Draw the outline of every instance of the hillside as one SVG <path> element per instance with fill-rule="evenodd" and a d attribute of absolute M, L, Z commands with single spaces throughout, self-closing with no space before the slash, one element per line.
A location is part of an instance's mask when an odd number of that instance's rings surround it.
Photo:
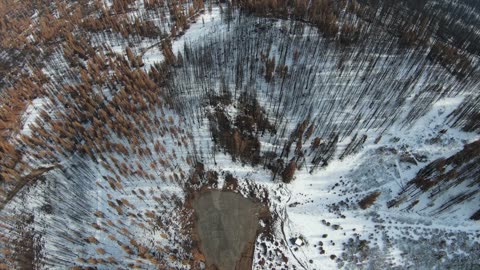
<path fill-rule="evenodd" d="M 198 198 L 212 190 L 239 193 L 255 204 L 246 210 L 233 203 L 220 206 L 221 200 L 214 199 L 213 208 L 233 214 L 212 224 L 212 233 L 220 232 L 219 239 L 237 239 L 234 228 L 243 231 L 241 223 L 229 223 L 240 215 L 256 215 L 247 224 L 258 223 L 253 243 L 235 246 L 235 253 L 242 254 L 235 269 L 477 269 L 480 265 L 477 254 L 480 247 L 480 202 L 479 117 L 480 113 L 479 32 L 480 5 L 475 1 L 363 1 L 211 1 L 185 0 L 5 1 L 0 2 L 0 216 L 0 269 L 107 269 L 118 268 L 163 269 L 216 269 L 206 248 L 211 240 L 200 238 Z M 205 215 L 221 216 L 209 208 Z"/>

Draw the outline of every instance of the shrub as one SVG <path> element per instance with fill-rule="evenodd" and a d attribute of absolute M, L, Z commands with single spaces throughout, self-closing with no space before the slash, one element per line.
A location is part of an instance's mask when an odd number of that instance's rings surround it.
<path fill-rule="evenodd" d="M 480 210 L 479 210 L 473 214 L 470 218 L 470 219 L 474 220 L 478 220 L 476 221 L 480 220 Z"/>
<path fill-rule="evenodd" d="M 366 209 L 370 207 L 376 200 L 381 193 L 379 192 L 374 192 L 368 195 L 358 202 L 359 205 L 361 209 Z"/>
<path fill-rule="evenodd" d="M 296 171 L 296 167 L 297 165 L 295 161 L 293 160 L 291 160 L 287 167 L 285 169 L 282 173 L 282 179 L 284 183 L 290 183 L 293 179 L 294 175 Z"/>

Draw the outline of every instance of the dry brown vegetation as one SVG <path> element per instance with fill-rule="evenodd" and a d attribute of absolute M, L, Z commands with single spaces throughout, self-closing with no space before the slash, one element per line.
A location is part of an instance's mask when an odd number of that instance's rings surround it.
<path fill-rule="evenodd" d="M 298 20 L 309 22 L 319 28 L 326 37 L 333 37 L 338 33 L 339 28 L 337 20 L 340 11 L 345 5 L 347 1 L 319 0 L 312 1 L 304 0 L 287 1 L 267 0 L 260 1 L 246 0 L 238 0 L 232 2 L 237 6 L 246 11 L 251 12 L 259 16 L 272 16 L 276 17 L 287 18 L 291 16 Z"/>
<path fill-rule="evenodd" d="M 374 192 L 361 199 L 358 203 L 359 207 L 362 209 L 366 209 L 373 205 L 374 203 L 381 193 L 379 192 Z"/>
<path fill-rule="evenodd" d="M 144 18 L 129 20 L 125 13 L 131 9 L 130 5 L 133 1 L 114 1 L 112 8 L 108 9 L 99 1 L 88 2 L 46 1 L 0 1 L 0 47 L 5 53 L 0 60 L 1 95 L 0 108 L 0 209 L 27 185 L 37 180 L 36 174 L 46 167 L 32 168 L 21 157 L 33 158 L 37 164 L 53 164 L 64 158 L 78 156 L 100 163 L 109 173 L 96 183 L 99 189 L 107 190 L 109 210 L 128 218 L 139 228 L 162 228 L 160 210 L 145 213 L 146 218 L 136 212 L 135 206 L 126 198 L 113 198 L 109 192 L 119 192 L 125 194 L 125 181 L 139 178 L 151 181 L 155 179 L 183 184 L 188 168 L 174 168 L 178 163 L 175 150 L 183 151 L 190 143 L 191 135 L 179 127 L 178 121 L 164 112 L 173 106 L 162 88 L 166 75 L 161 65 L 153 67 L 149 75 L 139 68 L 143 66 L 141 57 L 128 47 L 123 55 L 116 54 L 106 46 L 99 48 L 92 45 L 91 35 L 103 31 L 112 31 L 134 40 L 145 37 L 161 40 L 160 29 Z M 128 243 L 117 242 L 127 255 L 137 257 L 165 269 L 166 256 L 173 253 L 169 246 L 160 251 L 147 247 L 133 240 Z M 181 32 L 188 27 L 188 18 L 203 8 L 203 1 L 169 1 L 169 10 L 175 13 L 175 22 L 170 25 Z M 118 261 L 109 254 L 98 239 L 92 236 L 78 234 L 90 245 L 94 245 L 97 256 L 84 258 L 79 254 L 78 262 L 84 265 L 118 265 Z M 46 100 L 39 116 L 31 126 L 31 135 L 21 135 L 22 115 L 35 98 Z M 105 213 L 95 213 L 103 221 L 90 225 L 97 231 L 105 232 L 114 229 L 131 236 L 126 226 L 105 219 Z M 53 67 L 57 74 L 46 75 L 41 71 L 45 66 L 43 60 L 53 56 L 56 63 L 65 59 L 68 70 L 64 73 Z M 29 257 L 8 260 L 6 267 L 14 268 L 39 258 L 30 253 Z M 171 198 L 163 193 L 154 199 L 159 204 L 163 201 L 179 203 L 177 198 Z M 167 1 L 149 0 L 145 5 L 163 7 Z M 151 195 L 141 189 L 133 195 L 142 200 Z M 134 155 L 149 162 L 131 164 L 129 159 Z M 2 239 L 7 244 L 6 248 L 20 248 L 21 244 Z M 167 136 L 178 147 L 166 150 Z M 186 256 L 175 256 L 175 260 L 188 262 L 188 252 Z M 152 135 L 159 139 L 149 144 Z M 27 253 L 17 252 L 18 257 Z M 138 262 L 139 268 L 145 262 Z"/>
<path fill-rule="evenodd" d="M 477 161 L 480 154 L 480 141 L 477 141 L 470 144 L 465 145 L 463 150 L 452 156 L 446 159 L 439 159 L 431 163 L 421 170 L 414 179 L 409 182 L 409 186 L 414 185 L 419 188 L 424 192 L 429 190 L 442 182 L 457 181 L 461 182 L 462 181 L 469 180 L 469 175 L 474 176 L 476 171 L 479 170 Z"/>
<path fill-rule="evenodd" d="M 3 204 L 11 189 L 13 189 L 17 186 L 17 182 L 21 181 L 21 176 L 24 172 L 29 170 L 29 165 L 22 161 L 22 157 L 23 153 L 15 142 L 15 138 L 19 132 L 22 122 L 21 118 L 27 106 L 33 99 L 41 94 L 41 89 L 35 82 L 28 78 L 22 78 L 12 87 L 5 89 L 2 96 L 3 98 L 0 108 L 0 183 L 4 183 L 0 189 L 0 202 Z"/>
<path fill-rule="evenodd" d="M 293 160 L 291 160 L 282 173 L 282 179 L 284 183 L 289 183 L 292 181 L 297 168 L 297 165 L 295 161 Z"/>
<path fill-rule="evenodd" d="M 187 243 L 181 243 L 187 254 L 182 256 L 173 246 L 149 247 L 135 240 L 132 228 L 156 228 L 161 231 L 173 222 L 165 215 L 164 202 L 170 202 L 184 211 L 181 200 L 173 195 L 161 194 L 152 195 L 152 190 L 137 189 L 126 195 L 125 186 L 139 179 L 151 181 L 156 179 L 183 186 L 187 178 L 191 185 L 217 187 L 218 173 L 206 170 L 191 156 L 184 157 L 185 163 L 193 168 L 193 173 L 178 165 L 181 158 L 177 151 L 188 152 L 187 148 L 192 142 L 192 134 L 181 127 L 180 121 L 165 112 L 175 107 L 172 97 L 166 93 L 165 84 L 169 77 L 169 68 L 182 66 L 183 58 L 173 53 L 170 37 L 175 37 L 187 29 L 190 18 L 205 8 L 202 0 L 184 1 L 144 0 L 145 7 L 155 15 L 141 14 L 136 20 L 126 15 L 132 11 L 134 0 L 114 0 L 111 8 L 106 7 L 101 0 L 89 1 L 37 1 L 0 0 L 0 51 L 5 52 L 0 61 L 0 198 L 2 206 L 30 182 L 34 182 L 38 173 L 48 171 L 50 167 L 31 167 L 21 159 L 26 156 L 33 158 L 39 164 L 53 164 L 74 156 L 100 164 L 109 174 L 100 176 L 95 185 L 106 192 L 108 211 L 92 213 L 99 221 L 88 225 L 98 232 L 109 232 L 109 239 L 127 256 L 137 261 L 128 267 L 143 267 L 148 262 L 160 269 L 168 269 L 167 258 L 193 266 L 202 257 Z M 244 94 L 240 95 L 237 106 L 240 112 L 235 119 L 229 119 L 223 107 L 233 103 L 228 91 L 219 96 L 212 96 L 209 101 L 215 111 L 209 116 L 214 139 L 217 146 L 242 162 L 256 165 L 263 162 L 286 183 L 291 182 L 297 169 L 305 163 L 304 154 L 308 151 L 315 156 L 312 162 L 314 166 L 324 166 L 333 154 L 338 138 L 337 134 L 314 139 L 308 150 L 303 143 L 309 139 L 317 128 L 308 118 L 298 125 L 285 144 L 281 156 L 261 156 L 259 136 L 267 132 L 276 133 L 275 126 L 254 97 Z M 258 15 L 297 19 L 315 26 L 328 38 L 337 39 L 342 46 L 351 45 L 362 39 L 366 26 L 348 20 L 342 21 L 342 10 L 346 7 L 349 12 L 366 17 L 372 11 L 355 1 L 309 0 L 282 1 L 270 0 L 260 1 L 240 0 L 232 2 L 234 6 Z M 435 187 L 440 183 L 461 182 L 479 163 L 470 162 L 470 157 L 479 155 L 478 144 L 473 144 L 460 154 L 433 164 L 410 183 L 411 188 L 439 192 Z M 467 53 L 443 41 L 435 41 L 429 57 L 445 66 L 454 73 L 464 76 L 469 74 L 471 68 Z M 82 244 L 94 246 L 95 257 L 79 255 L 78 262 L 84 265 L 97 265 L 108 268 L 121 267 L 119 259 L 112 257 L 102 245 L 105 239 L 79 233 L 83 240 Z M 167 63 L 153 66 L 149 72 L 144 72 L 141 54 L 135 51 L 135 44 L 143 38 L 151 38 L 162 50 Z M 1 252 L 9 256 L 8 266 L 0 262 L 0 267 L 14 268 L 15 262 L 30 263 L 36 258 L 27 233 L 20 238 L 23 242 L 8 245 L 27 248 L 15 256 L 8 247 Z M 289 67 L 272 56 L 262 55 L 263 77 L 269 82 L 287 78 Z M 38 118 L 31 127 L 32 135 L 20 135 L 23 114 L 30 103 L 40 97 L 48 100 Z M 105 46 L 101 48 L 93 45 L 92 36 L 117 34 L 130 43 L 123 54 L 117 54 Z M 408 46 L 415 46 L 426 42 L 427 21 L 421 28 L 403 29 L 400 35 L 401 42 Z M 49 56 L 59 63 L 66 59 L 67 72 L 61 72 L 61 65 L 52 67 L 58 74 L 43 74 L 42 69 Z M 131 201 L 131 197 L 143 201 L 151 195 L 156 203 L 151 210 L 140 212 Z M 343 155 L 351 154 L 362 145 L 367 137 L 356 135 Z M 372 205 L 380 193 L 375 192 L 358 203 L 364 209 Z M 231 176 L 226 176 L 225 189 L 236 189 L 239 183 Z M 154 16 L 170 28 L 164 34 L 149 16 Z M 452 200 L 456 203 L 474 195 L 467 194 Z M 460 168 L 443 173 L 450 163 Z M 127 242 L 114 237 L 116 233 L 128 237 Z M 117 220 L 107 218 L 108 214 L 122 217 Z M 140 157 L 143 162 L 132 162 L 133 157 Z M 164 238 L 174 238 L 167 232 L 163 232 Z M 288 155 L 294 145 L 294 157 Z M 227 5 L 227 12 L 232 12 L 232 6 Z M 431 176 L 432 169 L 440 173 Z M 122 218 L 128 219 L 128 225 L 122 222 Z M 471 218 L 479 218 L 477 212 Z M 123 194 L 116 197 L 110 194 Z"/>
<path fill-rule="evenodd" d="M 258 165 L 261 161 L 260 148 L 261 146 L 257 136 L 266 132 L 275 132 L 275 130 L 264 113 L 262 109 L 254 97 L 249 96 L 245 92 L 238 98 L 238 107 L 240 112 L 235 119 L 229 119 L 225 111 L 225 106 L 231 103 L 231 97 L 227 95 L 210 95 L 210 104 L 215 106 L 214 113 L 209 115 L 211 132 L 215 143 L 231 155 L 234 159 L 238 159 L 244 163 L 249 163 L 253 165 Z"/>
<path fill-rule="evenodd" d="M 473 198 L 479 194 L 478 186 L 480 182 L 478 176 L 480 172 L 480 141 L 478 141 L 465 145 L 463 149 L 454 155 L 448 158 L 441 158 L 434 161 L 423 168 L 417 173 L 416 177 L 409 181 L 397 198 L 388 202 L 388 207 L 396 207 L 406 201 L 413 201 L 418 200 L 420 195 L 427 193 L 429 199 L 434 200 L 444 195 L 445 191 L 465 183 L 469 188 L 459 193 L 453 193 L 445 202 L 433 209 L 433 213 L 440 213 Z M 409 205 L 409 210 L 416 205 Z M 472 218 L 476 216 L 473 212 Z"/>
<path fill-rule="evenodd" d="M 447 19 L 437 17 L 431 14 L 439 11 L 425 9 L 426 1 L 411 1 L 407 0 L 397 1 L 384 1 L 344 0 L 340 1 L 328 0 L 316 0 L 312 1 L 304 0 L 287 1 L 267 0 L 258 1 L 248 0 L 235 0 L 232 4 L 248 12 L 261 16 L 269 16 L 283 18 L 291 18 L 310 23 L 318 28 L 326 37 L 336 38 L 341 45 L 351 45 L 364 38 L 367 30 L 365 24 L 361 22 L 354 22 L 350 19 L 348 14 L 354 14 L 368 22 L 375 21 L 382 25 L 399 38 L 399 45 L 416 48 L 424 46 L 431 47 L 429 58 L 441 64 L 453 74 L 463 78 L 474 71 L 472 61 L 467 52 L 479 49 L 466 43 L 464 37 L 472 34 L 467 24 L 457 31 L 453 30 L 460 27 L 458 23 L 446 21 Z M 453 44 L 449 41 L 433 38 L 434 34 L 437 30 L 435 25 L 440 21 L 443 30 L 464 44 Z M 270 74 L 267 68 L 266 77 L 268 81 Z M 466 50 L 457 49 L 466 45 Z M 341 13 L 345 9 L 348 13 Z M 443 37 L 445 33 L 438 34 Z M 430 39 L 435 39 L 433 43 Z M 471 38 L 480 38 L 476 36 Z"/>

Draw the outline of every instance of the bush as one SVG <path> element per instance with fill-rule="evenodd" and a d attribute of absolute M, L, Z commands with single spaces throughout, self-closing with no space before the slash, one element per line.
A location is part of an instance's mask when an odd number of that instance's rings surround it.
<path fill-rule="evenodd" d="M 373 192 L 358 202 L 359 205 L 361 209 L 366 209 L 370 207 L 376 200 L 381 193 L 379 192 Z"/>
<path fill-rule="evenodd" d="M 290 183 L 293 179 L 294 175 L 296 171 L 296 167 L 297 165 L 295 161 L 293 160 L 291 160 L 287 167 L 285 169 L 282 173 L 282 179 L 284 183 Z"/>
<path fill-rule="evenodd" d="M 476 221 L 480 220 L 480 210 L 477 211 L 477 212 L 473 214 L 470 218 L 472 220 L 478 220 Z"/>

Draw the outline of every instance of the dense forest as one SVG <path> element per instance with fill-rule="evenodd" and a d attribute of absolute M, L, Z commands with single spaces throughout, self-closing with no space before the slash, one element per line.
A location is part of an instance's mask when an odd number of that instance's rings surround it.
<path fill-rule="evenodd" d="M 479 181 L 480 83 L 478 65 L 480 49 L 480 2 L 472 0 L 451 1 L 377 0 L 208 1 L 200 0 L 60 0 L 24 1 L 1 0 L 0 7 L 0 268 L 117 268 L 201 269 L 202 257 L 197 241 L 192 240 L 194 214 L 189 201 L 196 192 L 210 188 L 234 189 L 266 204 L 273 210 L 261 245 L 273 245 L 284 231 L 284 211 L 269 195 L 269 185 L 284 186 L 298 181 L 298 174 L 316 175 L 329 168 L 332 163 L 345 161 L 373 147 L 397 142 L 396 137 L 418 125 L 444 100 L 453 100 L 459 104 L 442 118 L 440 135 L 428 142 L 433 147 L 455 131 L 470 135 L 451 140 L 462 140 L 463 146 L 456 152 L 423 162 L 415 155 L 409 166 L 419 166 L 416 172 L 385 204 L 386 211 L 423 211 L 434 217 L 460 210 L 468 212 L 466 219 L 479 220 L 478 207 L 480 185 Z M 257 263 L 267 258 L 273 263 L 256 269 L 304 266 L 296 256 L 288 257 L 289 248 L 283 240 L 275 252 L 260 256 Z M 263 172 L 268 185 L 216 171 L 223 164 L 234 164 L 253 173 Z M 369 209 L 381 195 L 371 187 L 361 192 L 360 209 Z M 357 260 L 346 256 L 326 257 L 342 266 L 344 262 Z M 363 242 L 357 239 L 348 243 L 351 248 Z M 158 58 L 148 57 L 157 52 Z"/>

